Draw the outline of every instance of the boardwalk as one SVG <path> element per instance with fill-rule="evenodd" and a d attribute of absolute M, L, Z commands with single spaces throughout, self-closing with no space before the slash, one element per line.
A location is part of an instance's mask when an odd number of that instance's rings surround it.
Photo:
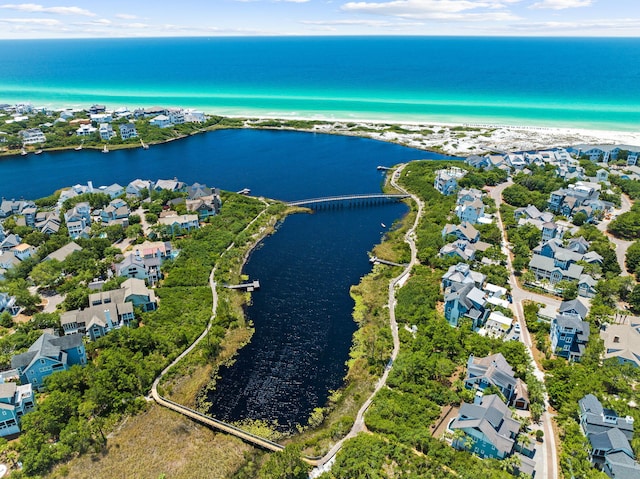
<path fill-rule="evenodd" d="M 379 201 L 399 201 L 410 196 L 406 194 L 388 194 L 375 193 L 371 194 L 365 194 L 345 195 L 325 197 L 307 199 L 288 202 L 287 205 L 292 206 L 301 206 L 312 207 L 317 205 L 338 204 L 342 204 L 346 203 L 351 204 L 360 204 L 371 203 Z"/>

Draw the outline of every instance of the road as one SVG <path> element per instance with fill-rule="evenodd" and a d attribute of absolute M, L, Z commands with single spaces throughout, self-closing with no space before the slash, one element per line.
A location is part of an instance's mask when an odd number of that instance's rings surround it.
<path fill-rule="evenodd" d="M 607 232 L 607 228 L 612 219 L 603 219 L 597 226 L 597 228 L 605 233 L 614 245 L 618 262 L 622 271 L 621 276 L 630 276 L 626 269 L 625 262 L 625 257 L 627 249 L 633 242 L 620 239 L 617 238 Z M 621 198 L 621 207 L 614 210 L 614 215 L 618 216 L 623 213 L 630 211 L 632 203 L 628 196 L 622 193 Z"/>
<path fill-rule="evenodd" d="M 388 301 L 390 324 L 393 341 L 393 347 L 390 359 L 382 375 L 376 384 L 374 390 L 359 410 L 353 425 L 348 434 L 334 445 L 324 457 L 318 461 L 319 465 L 311 472 L 309 477 L 314 478 L 330 469 L 336 455 L 343 446 L 344 442 L 354 437 L 359 433 L 363 431 L 365 426 L 364 415 L 372 403 L 375 396 L 385 385 L 394 363 L 399 353 L 400 345 L 395 312 L 396 301 L 395 296 L 396 290 L 404 285 L 409 276 L 414 265 L 418 264 L 417 249 L 415 242 L 415 232 L 423 213 L 424 203 L 415 195 L 408 193 L 405 189 L 398 185 L 396 181 L 406 164 L 402 164 L 393 172 L 390 182 L 393 187 L 411 197 L 418 207 L 418 211 L 414 223 L 406 233 L 404 239 L 411 249 L 411 259 L 401 274 L 390 281 L 388 288 Z"/>
<path fill-rule="evenodd" d="M 509 281 L 512 289 L 511 291 L 516 317 L 521 329 L 521 340 L 525 345 L 529 353 L 535 376 L 544 383 L 544 374 L 533 359 L 531 336 L 526 326 L 522 304 L 523 300 L 532 300 L 557 307 L 561 304 L 559 300 L 527 291 L 520 288 L 516 280 L 512 263 L 511 253 L 508 249 L 505 229 L 499 212 L 496 216 L 502 236 L 502 250 L 507 258 L 507 267 L 510 272 Z M 545 392 L 545 410 L 541 418 L 544 434 L 544 447 L 541 448 L 542 458 L 536 458 L 536 478 L 541 479 L 558 479 L 558 462 L 555 433 L 552 425 L 553 420 L 547 394 Z M 495 201 L 498 212 L 502 201 L 502 191 L 513 183 L 508 181 L 490 189 L 489 195 Z"/>

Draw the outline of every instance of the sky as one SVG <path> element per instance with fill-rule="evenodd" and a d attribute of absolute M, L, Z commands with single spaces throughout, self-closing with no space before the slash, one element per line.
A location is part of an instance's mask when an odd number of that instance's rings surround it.
<path fill-rule="evenodd" d="M 157 0 L 59 1 L 41 1 L 37 3 L 4 3 L 0 0 L 0 39 L 123 37 L 299 35 L 463 35 L 486 36 L 640 36 L 640 0 L 354 0 L 184 0 L 161 2 Z"/>

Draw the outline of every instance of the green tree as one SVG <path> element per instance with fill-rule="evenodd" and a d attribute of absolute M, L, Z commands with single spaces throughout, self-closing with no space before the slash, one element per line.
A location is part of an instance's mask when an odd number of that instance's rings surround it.
<path fill-rule="evenodd" d="M 287 446 L 284 450 L 272 454 L 261 468 L 258 477 L 261 479 L 306 479 L 311 468 L 301 459 L 301 448 L 298 446 Z"/>
<path fill-rule="evenodd" d="M 63 274 L 62 276 L 63 267 L 62 263 L 55 259 L 50 259 L 52 260 L 42 262 L 36 265 L 31 272 L 31 277 L 37 285 L 46 289 L 52 289 L 59 285 L 63 280 Z"/>

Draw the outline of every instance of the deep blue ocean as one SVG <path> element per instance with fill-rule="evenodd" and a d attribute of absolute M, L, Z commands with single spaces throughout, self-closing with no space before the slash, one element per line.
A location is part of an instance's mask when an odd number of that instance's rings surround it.
<path fill-rule="evenodd" d="M 230 38 L 102 39 L 0 41 L 0 102 L 31 101 L 36 104 L 88 106 L 93 103 L 104 103 L 113 108 L 157 105 L 195 107 L 218 114 L 419 121 L 579 127 L 616 130 L 638 130 L 640 124 L 640 38 L 520 38 L 428 37 L 254 37 Z"/>

